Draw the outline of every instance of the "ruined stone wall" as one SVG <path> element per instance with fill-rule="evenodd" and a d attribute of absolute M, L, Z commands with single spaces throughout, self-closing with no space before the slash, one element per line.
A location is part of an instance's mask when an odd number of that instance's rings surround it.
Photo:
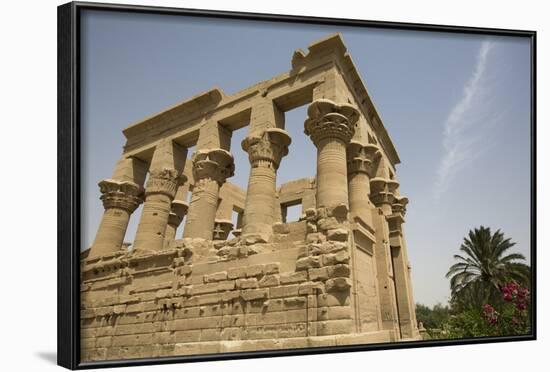
<path fill-rule="evenodd" d="M 350 247 L 348 241 L 348 231 L 339 212 L 310 209 L 307 214 L 308 235 L 294 242 L 244 244 L 235 239 L 228 241 L 208 241 L 200 239 L 183 239 L 174 241 L 170 248 L 150 255 L 136 255 L 131 252 L 114 254 L 97 259 L 84 259 L 82 269 L 82 354 L 84 360 L 96 360 L 207 353 L 330 345 L 391 340 L 394 336 L 387 332 L 376 332 L 376 327 L 366 325 L 364 332 L 355 335 L 355 322 L 351 295 Z"/>

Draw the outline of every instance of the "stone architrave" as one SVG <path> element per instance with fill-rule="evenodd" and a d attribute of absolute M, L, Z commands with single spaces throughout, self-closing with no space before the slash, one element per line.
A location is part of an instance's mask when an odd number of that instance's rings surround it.
<path fill-rule="evenodd" d="M 371 144 L 362 144 L 355 141 L 351 141 L 348 147 L 347 155 L 350 214 L 355 217 L 356 216 L 360 217 L 369 227 L 372 227 L 372 205 L 369 198 L 370 192 L 370 179 L 374 174 L 376 164 L 381 157 L 381 153 L 377 145 Z"/>
<path fill-rule="evenodd" d="M 142 187 L 132 182 L 126 181 L 119 181 L 111 179 L 107 179 L 99 182 L 101 197 L 105 211 L 103 216 L 89 255 L 90 258 L 101 256 L 119 251 L 122 247 L 123 241 L 128 225 L 130 216 L 140 204 L 142 200 Z"/>
<path fill-rule="evenodd" d="M 195 182 L 189 207 L 187 219 L 184 232 L 184 238 L 200 238 L 212 240 L 219 195 L 219 189 L 226 179 L 234 175 L 234 161 L 231 153 L 223 149 L 218 148 L 214 149 L 198 150 L 193 157 L 193 175 Z"/>
<path fill-rule="evenodd" d="M 339 104 L 327 99 L 318 99 L 310 104 L 308 108 L 308 117 L 305 122 L 305 134 L 310 136 L 317 149 L 317 208 L 324 207 L 334 207 L 340 205 L 348 205 L 348 193 L 346 155 L 346 148 L 354 134 L 356 123 L 359 117 L 359 112 L 355 107 L 349 104 Z"/>
<path fill-rule="evenodd" d="M 276 200 L 276 176 L 279 165 L 283 156 L 287 154 L 291 139 L 287 132 L 278 128 L 271 128 L 266 130 L 258 136 L 249 136 L 242 141 L 242 149 L 248 153 L 251 167 L 247 191 L 246 202 L 244 211 L 242 233 L 243 238 L 255 239 L 262 242 L 266 242 L 270 240 L 273 232 L 272 227 L 276 217 L 274 208 Z"/>
<path fill-rule="evenodd" d="M 165 234 L 171 210 L 171 204 L 176 192 L 178 173 L 175 169 L 169 168 L 162 168 L 164 169 L 151 170 L 145 189 L 145 200 L 141 219 L 137 229 L 134 247 L 135 251 L 155 251 L 162 250 L 164 246 Z"/>

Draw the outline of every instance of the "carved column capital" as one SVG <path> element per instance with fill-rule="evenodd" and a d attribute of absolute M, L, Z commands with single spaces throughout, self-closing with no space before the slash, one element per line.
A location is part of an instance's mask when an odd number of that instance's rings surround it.
<path fill-rule="evenodd" d="M 395 214 L 399 214 L 403 216 L 406 214 L 406 208 L 409 201 L 409 199 L 405 196 L 394 196 L 394 201 L 392 205 L 392 212 Z"/>
<path fill-rule="evenodd" d="M 180 225 L 184 217 L 187 213 L 188 208 L 188 204 L 186 202 L 179 200 L 173 200 L 171 204 L 171 211 L 169 215 L 168 225 L 169 224 L 176 227 Z"/>
<path fill-rule="evenodd" d="M 347 149 L 347 156 L 348 174 L 361 173 L 366 173 L 370 178 L 374 176 L 376 164 L 381 157 L 381 153 L 377 145 L 371 144 L 364 145 L 356 141 L 351 141 Z"/>
<path fill-rule="evenodd" d="M 370 197 L 372 201 L 377 207 L 385 204 L 392 205 L 395 199 L 395 190 L 398 188 L 399 184 L 397 181 L 381 178 L 374 178 L 370 181 L 371 191 Z"/>
<path fill-rule="evenodd" d="M 164 194 L 170 197 L 170 198 L 174 198 L 179 180 L 181 177 L 178 171 L 172 168 L 165 168 L 159 169 L 151 170 L 149 176 L 146 186 L 145 195 L 158 194 Z"/>
<path fill-rule="evenodd" d="M 249 153 L 249 160 L 252 167 L 256 167 L 264 165 L 278 169 L 280 163 L 283 156 L 287 155 L 289 146 L 291 142 L 291 138 L 287 132 L 278 128 L 269 128 L 259 135 L 246 137 L 242 142 L 242 149 Z"/>
<path fill-rule="evenodd" d="M 338 139 L 347 144 L 351 139 L 355 132 L 355 125 L 359 117 L 359 112 L 355 107 L 347 103 L 339 104 L 327 99 L 320 99 L 311 103 L 308 108 L 308 117 L 305 123 L 305 134 L 310 136 L 317 147 L 321 140 L 328 138 Z"/>
<path fill-rule="evenodd" d="M 105 209 L 114 208 L 119 208 L 128 211 L 131 215 L 142 201 L 143 190 L 142 187 L 132 182 L 126 181 L 119 181 L 111 179 L 106 179 L 99 182 L 100 191 L 102 194 L 100 198 L 102 201 Z"/>
<path fill-rule="evenodd" d="M 234 162 L 232 154 L 224 149 L 216 149 L 198 150 L 193 157 L 193 175 L 197 186 L 202 180 L 209 179 L 217 182 L 220 186 L 225 182 L 226 178 L 232 177 L 234 174 Z"/>
<path fill-rule="evenodd" d="M 216 219 L 215 222 L 213 234 L 213 239 L 216 240 L 227 240 L 229 234 L 233 228 L 233 224 L 231 220 Z"/>

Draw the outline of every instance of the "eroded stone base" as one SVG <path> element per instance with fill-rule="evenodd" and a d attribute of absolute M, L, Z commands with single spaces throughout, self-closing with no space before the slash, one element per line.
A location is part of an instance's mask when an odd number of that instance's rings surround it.
<path fill-rule="evenodd" d="M 120 347 L 98 348 L 83 353 L 83 359 L 88 361 L 101 360 L 130 359 L 134 358 L 176 356 L 215 354 L 220 353 L 277 350 L 353 345 L 358 345 L 391 342 L 395 341 L 395 337 L 392 331 L 378 331 L 365 333 L 345 335 L 300 337 L 272 339 L 223 341 L 213 341 L 185 343 L 142 345 Z"/>

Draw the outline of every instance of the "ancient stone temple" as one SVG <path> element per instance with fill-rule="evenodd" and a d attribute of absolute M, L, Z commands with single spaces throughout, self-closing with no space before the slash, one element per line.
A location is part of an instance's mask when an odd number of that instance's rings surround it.
<path fill-rule="evenodd" d="M 389 342 L 419 339 L 406 246 L 402 228 L 408 199 L 400 195 L 395 166 L 401 161 L 339 34 L 330 36 L 294 53 L 289 71 L 228 96 L 217 88 L 200 94 L 123 130 L 127 142 L 111 177 L 99 182 L 104 213 L 92 246 L 81 255 L 81 347 L 83 360 L 103 360 Z M 285 112 L 307 104 L 304 132 L 317 148 L 317 158 L 315 178 L 304 178 L 277 186 L 277 171 L 285 165 L 285 157 L 292 149 L 290 136 L 285 130 Z M 246 191 L 230 182 L 235 169 L 232 152 L 246 150 L 251 165 Z M 123 242 L 130 217 L 143 202 L 137 232 L 131 245 Z M 247 125 L 248 131 L 240 149 L 230 149 L 232 132 Z M 297 222 L 286 222 L 287 207 L 302 204 L 302 217 Z M 231 221 L 234 211 L 240 215 L 236 224 Z M 182 237 L 176 233 L 185 218 Z"/>

